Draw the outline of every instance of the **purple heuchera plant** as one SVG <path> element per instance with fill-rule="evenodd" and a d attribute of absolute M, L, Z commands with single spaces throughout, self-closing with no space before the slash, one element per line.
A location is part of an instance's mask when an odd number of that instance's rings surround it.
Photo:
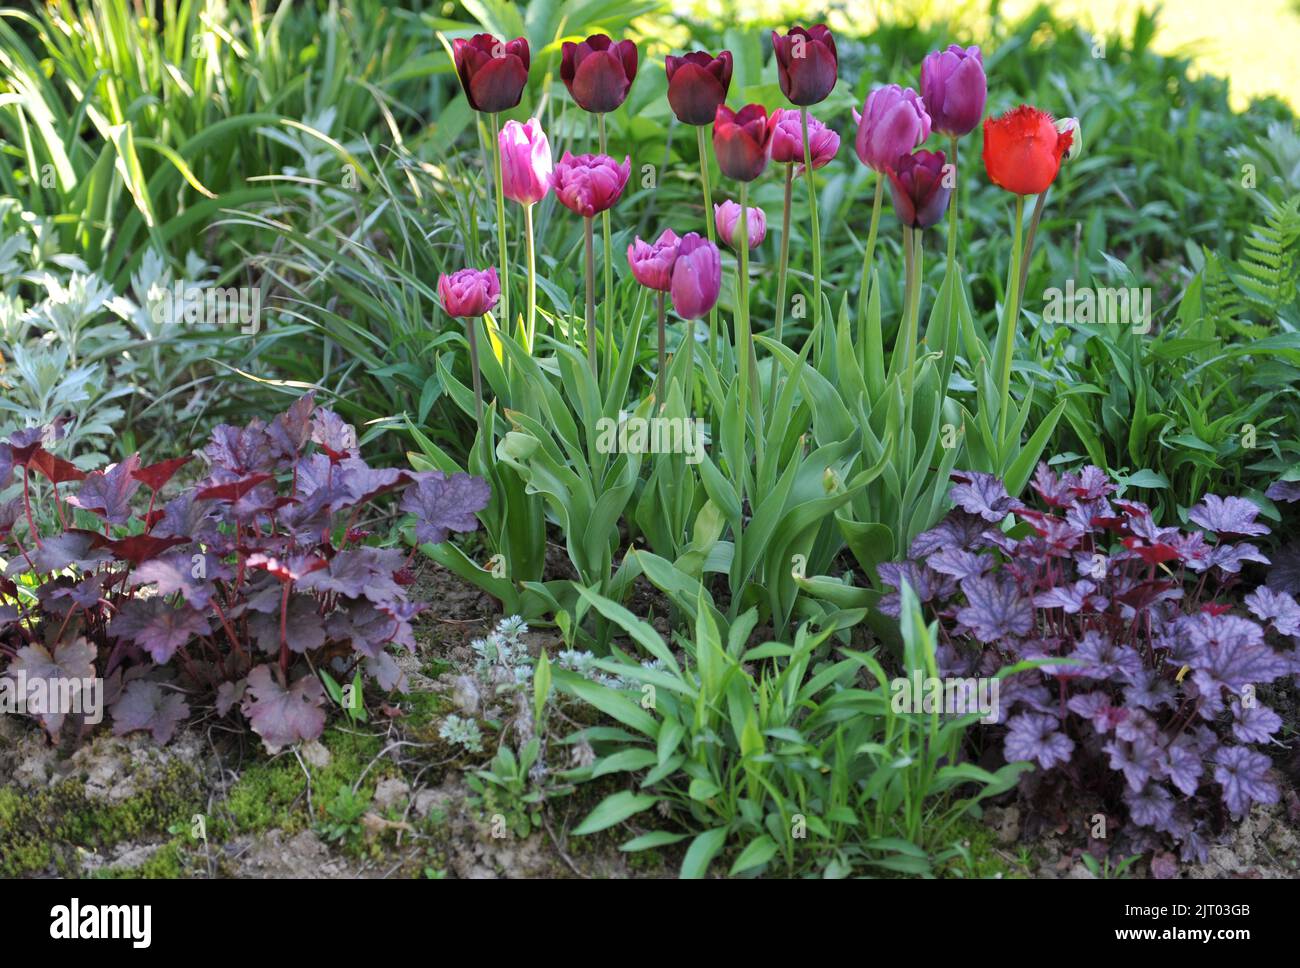
<path fill-rule="evenodd" d="M 942 676 L 988 676 L 1019 660 L 1065 659 L 1008 677 L 1001 688 L 1002 750 L 1007 761 L 1032 760 L 1043 772 L 1026 778 L 1026 787 L 1067 803 L 1065 786 L 1085 786 L 1132 821 L 1125 838 L 1136 848 L 1157 846 L 1164 834 L 1179 844 L 1184 859 L 1202 859 L 1227 816 L 1240 819 L 1254 803 L 1274 803 L 1279 797 L 1269 758 L 1251 745 L 1269 742 L 1281 727 L 1281 718 L 1258 698 L 1257 689 L 1299 671 L 1300 606 L 1291 594 L 1264 586 L 1242 593 L 1242 563 L 1269 561 L 1246 538 L 1268 534 L 1253 502 L 1210 495 L 1188 512 L 1194 530 L 1159 527 L 1145 504 L 1115 498 L 1115 487 L 1096 466 L 1061 475 L 1042 463 L 1031 484 L 1039 499 L 1033 507 L 1010 497 L 1000 481 L 986 473 L 956 472 L 951 497 L 956 506 L 939 525 L 915 538 L 907 560 L 880 565 L 880 579 L 897 590 L 906 581 L 940 623 L 939 662 Z M 898 616 L 898 591 L 883 596 L 880 610 Z"/>
<path fill-rule="evenodd" d="M 413 516 L 415 542 L 443 542 L 451 531 L 472 531 L 490 495 L 486 481 L 469 475 L 370 467 L 360 456 L 355 429 L 307 394 L 270 422 L 217 426 L 202 453 L 206 476 L 164 501 L 163 490 L 189 457 L 142 467 L 138 455 L 89 475 L 49 451 L 61 436 L 58 426 L 23 431 L 0 443 L 0 490 L 20 474 L 23 494 L 0 507 L 0 556 L 9 561 L 0 585 L 0 673 L 28 681 L 104 677 L 115 733 L 147 730 L 160 742 L 167 742 L 195 699 L 213 702 L 222 717 L 238 707 L 270 750 L 319 735 L 325 723 L 325 692 L 313 669 L 328 668 L 349 679 L 358 667 L 384 690 L 402 687 L 402 674 L 387 647 L 414 647 L 411 620 L 422 606 L 409 600 L 408 552 L 364 543 L 370 534 L 355 527 L 368 502 L 401 491 L 398 509 Z M 41 535 L 31 507 L 40 490 L 48 494 L 63 528 Z M 40 716 L 52 738 L 63 728 L 65 715 Z M 35 588 L 35 601 L 20 593 L 16 580 Z"/>

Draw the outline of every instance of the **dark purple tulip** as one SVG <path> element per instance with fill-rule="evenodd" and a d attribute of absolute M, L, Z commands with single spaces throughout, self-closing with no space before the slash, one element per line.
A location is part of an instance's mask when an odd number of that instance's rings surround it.
<path fill-rule="evenodd" d="M 798 26 L 794 27 L 784 36 L 773 30 L 772 37 L 777 64 L 780 87 L 784 95 L 796 106 L 807 106 L 824 101 L 837 82 L 838 60 L 835 42 L 829 28 L 824 25 L 816 25 L 808 29 Z"/>
<path fill-rule="evenodd" d="M 718 106 L 725 102 L 733 72 L 733 59 L 730 51 L 724 50 L 715 57 L 705 51 L 694 51 L 681 56 L 666 56 L 665 66 L 668 83 L 667 97 L 671 108 L 680 121 L 688 125 L 703 126 L 713 122 Z"/>
<path fill-rule="evenodd" d="M 777 118 L 775 114 L 769 118 L 765 108 L 758 104 L 749 104 L 736 113 L 724 104 L 718 107 L 714 120 L 713 142 L 719 166 L 724 175 L 742 181 L 751 181 L 760 175 L 768 163 L 772 138 Z"/>
<path fill-rule="evenodd" d="M 453 41 L 453 52 L 456 70 L 470 105 L 474 110 L 487 113 L 495 113 L 508 110 L 518 105 L 527 82 L 530 63 L 529 45 L 526 39 L 519 38 L 503 43 L 490 34 L 481 33 L 467 40 L 457 39 Z"/>
<path fill-rule="evenodd" d="M 942 151 L 932 152 L 921 150 L 913 154 L 900 155 L 894 168 L 887 170 L 895 211 L 902 222 L 909 227 L 923 229 L 934 225 L 942 218 L 948 206 L 951 190 L 945 183 L 946 156 Z"/>
<path fill-rule="evenodd" d="M 656 291 L 670 292 L 674 266 L 678 253 L 680 238 L 670 229 L 666 229 L 654 243 L 647 243 L 636 237 L 634 243 L 629 245 L 627 252 L 628 262 L 634 276 L 640 284 Z"/>
<path fill-rule="evenodd" d="M 950 45 L 946 50 L 932 52 L 924 58 L 921 69 L 921 92 L 934 131 L 952 137 L 961 137 L 973 130 L 979 123 L 983 115 L 987 96 L 987 83 L 979 47 L 975 46 L 964 49 L 957 45 Z"/>
<path fill-rule="evenodd" d="M 438 282 L 438 292 L 445 311 L 453 317 L 466 318 L 481 317 L 492 309 L 500 297 L 500 287 L 495 267 L 485 270 L 478 270 L 471 268 L 461 269 L 450 276 L 440 275 Z"/>
<path fill-rule="evenodd" d="M 689 233 L 681 239 L 672 275 L 671 294 L 674 309 L 683 319 L 698 319 L 708 315 L 716 304 L 721 288 L 721 257 L 716 245 L 695 233 Z"/>
<path fill-rule="evenodd" d="M 931 130 L 931 121 L 922 98 L 913 90 L 893 84 L 873 90 L 865 100 L 862 115 L 854 109 L 853 116 L 858 125 L 855 147 L 861 161 L 878 173 L 883 173 L 893 166 L 900 155 L 909 153 L 927 139 Z"/>
<path fill-rule="evenodd" d="M 584 110 L 594 113 L 605 113 L 616 109 L 624 102 L 637 71 L 638 56 L 635 44 L 630 39 L 615 43 L 608 35 L 596 34 L 579 43 L 567 42 L 563 43 L 560 76 L 573 99 Z"/>

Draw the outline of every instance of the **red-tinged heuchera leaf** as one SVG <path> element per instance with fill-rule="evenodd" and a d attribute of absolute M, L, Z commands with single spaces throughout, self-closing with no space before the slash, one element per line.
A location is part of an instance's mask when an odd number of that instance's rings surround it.
<path fill-rule="evenodd" d="M 164 690 L 157 682 L 138 679 L 127 684 L 112 710 L 114 734 L 120 736 L 138 730 L 148 730 L 157 744 L 165 744 L 170 741 L 178 725 L 188 717 L 190 710 L 182 694 L 173 690 Z"/>
<path fill-rule="evenodd" d="M 233 573 L 230 568 L 210 554 L 178 552 L 172 552 L 142 563 L 131 572 L 130 582 L 133 587 L 152 585 L 159 596 L 167 597 L 179 593 L 190 606 L 204 611 L 210 606 L 215 590 L 214 580 L 231 578 Z"/>
<path fill-rule="evenodd" d="M 98 536 L 97 545 L 105 548 L 117 559 L 128 563 L 134 567 L 178 545 L 188 543 L 189 539 L 181 537 L 160 537 L 144 534 L 118 539 L 108 539 Z"/>
<path fill-rule="evenodd" d="M 112 524 L 124 524 L 131 519 L 130 499 L 139 487 L 139 481 L 134 478 L 139 466 L 139 455 L 133 455 L 104 471 L 95 471 L 86 476 L 78 493 L 67 498 L 69 505 L 94 513 Z"/>
<path fill-rule="evenodd" d="M 310 573 L 330 567 L 330 562 L 314 554 L 302 554 L 293 556 L 287 560 L 261 553 L 249 554 L 245 562 L 248 567 L 265 571 L 282 582 L 296 582 Z"/>
<path fill-rule="evenodd" d="M 319 679 L 308 672 L 286 689 L 270 665 L 262 665 L 253 669 L 248 676 L 245 696 L 242 707 L 254 730 L 261 737 L 268 752 L 274 754 L 285 746 L 319 737 L 324 728 L 325 714 L 323 707 L 324 691 Z"/>
<path fill-rule="evenodd" d="M 31 470 L 37 471 L 55 484 L 59 484 L 71 481 L 82 481 L 88 476 L 73 464 L 42 449 L 37 449 L 33 455 L 27 465 Z"/>
<path fill-rule="evenodd" d="M 260 485 L 273 479 L 271 474 L 260 473 L 231 482 L 209 486 L 199 490 L 196 495 L 197 499 L 204 500 L 237 501 Z"/>
<path fill-rule="evenodd" d="M 52 652 L 42 645 L 35 644 L 19 649 L 7 670 L 10 678 L 23 673 L 30 689 L 32 683 L 41 682 L 47 694 L 58 695 L 61 690 L 76 688 L 81 692 L 82 709 L 86 713 L 93 712 L 87 705 L 94 697 L 86 689 L 86 684 L 95 674 L 96 649 L 85 638 L 79 637 L 55 645 Z M 39 719 L 51 738 L 58 738 L 68 711 L 48 708 L 41 710 L 29 710 Z"/>
<path fill-rule="evenodd" d="M 1146 563 L 1154 566 L 1179 559 L 1178 549 L 1168 544 L 1162 543 L 1151 544 L 1136 536 L 1131 536 L 1123 540 L 1123 545 L 1136 554 Z"/>
<path fill-rule="evenodd" d="M 195 637 L 208 635 L 213 631 L 205 614 L 187 606 L 173 607 L 161 598 L 133 599 L 124 602 L 109 626 L 108 633 L 112 636 L 128 640 L 148 652 L 157 664 L 166 664 L 176 651 L 186 645 Z"/>
<path fill-rule="evenodd" d="M 156 492 L 161 490 L 170 479 L 184 466 L 191 460 L 191 455 L 162 461 L 148 466 L 134 470 L 132 476 L 147 487 Z"/>
<path fill-rule="evenodd" d="M 349 457 L 360 457 L 355 430 L 332 411 L 327 409 L 319 409 L 313 414 L 310 435 L 310 439 L 321 447 L 334 463 Z"/>

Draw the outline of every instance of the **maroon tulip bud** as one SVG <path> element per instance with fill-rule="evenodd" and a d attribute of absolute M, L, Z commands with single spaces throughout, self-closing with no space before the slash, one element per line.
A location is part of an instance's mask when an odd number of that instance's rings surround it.
<path fill-rule="evenodd" d="M 777 118 L 775 114 L 769 118 L 764 107 L 758 104 L 749 104 L 736 113 L 724 104 L 718 107 L 715 117 L 713 135 L 714 148 L 720 169 L 726 176 L 742 181 L 752 181 L 762 173 L 769 160 L 771 144 Z"/>
<path fill-rule="evenodd" d="M 438 294 L 448 315 L 463 318 L 481 317 L 492 309 L 500 297 L 500 287 L 495 266 L 484 271 L 471 268 L 461 269 L 450 276 L 440 275 L 438 282 Z"/>
<path fill-rule="evenodd" d="M 574 156 L 567 151 L 553 170 L 552 183 L 556 196 L 563 205 L 577 214 L 589 218 L 612 207 L 621 195 L 630 174 L 630 156 L 620 165 L 607 155 L 593 154 Z"/>
<path fill-rule="evenodd" d="M 796 106 L 807 106 L 824 101 L 837 82 L 838 60 L 836 46 L 830 30 L 823 24 L 808 29 L 799 26 L 793 27 L 784 37 L 773 30 L 772 36 L 780 86 L 784 95 Z"/>
<path fill-rule="evenodd" d="M 672 275 L 671 294 L 674 309 L 683 319 L 698 319 L 708 315 L 716 304 L 721 288 L 721 257 L 716 245 L 695 233 L 689 233 L 681 239 Z"/>
<path fill-rule="evenodd" d="M 802 130 L 801 112 L 790 109 L 779 109 L 773 113 L 776 119 L 772 143 L 772 160 L 781 163 L 797 163 L 795 175 L 802 174 L 805 158 Z M 840 145 L 840 135 L 810 115 L 807 120 L 813 170 L 822 168 L 834 158 Z"/>
<path fill-rule="evenodd" d="M 703 126 L 713 122 L 718 106 L 725 102 L 733 72 L 733 59 L 730 51 L 722 50 L 716 58 L 705 51 L 696 51 L 680 56 L 666 56 L 665 65 L 668 82 L 668 100 L 673 111 L 680 121 L 688 125 Z"/>
<path fill-rule="evenodd" d="M 947 178 L 945 154 L 941 151 L 933 152 L 921 150 L 913 154 L 900 155 L 894 167 L 886 171 L 896 213 L 904 224 L 913 228 L 928 228 L 941 220 L 947 208 L 951 192 L 951 183 Z"/>
<path fill-rule="evenodd" d="M 637 48 L 631 40 L 625 40 L 615 43 L 608 35 L 596 34 L 579 43 L 567 42 L 563 43 L 560 76 L 571 96 L 580 107 L 592 113 L 605 113 L 617 109 L 625 100 L 637 70 Z"/>
<path fill-rule="evenodd" d="M 468 40 L 457 39 L 452 42 L 456 70 L 471 108 L 479 112 L 494 113 L 508 110 L 518 105 L 527 82 L 530 63 L 529 45 L 526 39 L 519 38 L 503 43 L 490 34 L 481 33 Z"/>
<path fill-rule="evenodd" d="M 627 253 L 629 265 L 636 280 L 645 287 L 662 292 L 670 292 L 674 265 L 678 254 L 680 239 L 671 229 L 666 229 L 653 244 L 647 243 L 636 237 L 634 243 L 629 245 Z"/>

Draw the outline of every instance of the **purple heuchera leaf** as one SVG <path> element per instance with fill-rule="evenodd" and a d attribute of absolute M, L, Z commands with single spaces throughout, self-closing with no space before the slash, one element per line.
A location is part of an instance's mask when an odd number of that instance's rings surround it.
<path fill-rule="evenodd" d="M 1107 734 L 1128 717 L 1127 710 L 1113 706 L 1109 696 L 1103 692 L 1078 693 L 1071 697 L 1066 704 L 1068 709 L 1090 721 L 1099 734 Z"/>
<path fill-rule="evenodd" d="M 1189 741 L 1185 735 L 1167 748 L 1166 772 L 1171 782 L 1185 795 L 1192 796 L 1196 793 L 1204 768 L 1201 755 L 1194 741 Z"/>
<path fill-rule="evenodd" d="M 133 475 L 140 467 L 139 455 L 133 455 L 104 471 L 96 471 L 87 475 L 76 495 L 67 498 L 68 504 L 96 514 L 111 524 L 125 524 L 131 517 L 130 500 L 141 484 Z"/>
<path fill-rule="evenodd" d="M 1124 799 L 1129 808 L 1130 815 L 1134 822 L 1140 825 L 1160 829 L 1166 826 L 1173 816 L 1174 803 L 1170 793 L 1165 787 L 1157 783 L 1147 783 L 1139 792 L 1129 789 L 1124 792 Z"/>
<path fill-rule="evenodd" d="M 130 641 L 147 651 L 158 664 L 166 664 L 176 651 L 195 637 L 211 634 L 212 629 L 207 617 L 189 606 L 173 607 L 159 597 L 145 599 L 134 599 L 124 602 L 108 628 L 109 635 Z"/>
<path fill-rule="evenodd" d="M 310 596 L 296 595 L 290 599 L 284 630 L 287 647 L 294 653 L 302 654 L 321 647 L 326 641 L 325 625 L 314 600 Z M 281 631 L 281 617 L 278 607 L 273 613 L 253 613 L 249 620 L 249 629 L 261 649 L 268 654 L 279 654 Z"/>
<path fill-rule="evenodd" d="M 1269 528 L 1255 520 L 1260 509 L 1249 500 L 1235 497 L 1221 498 L 1210 493 L 1204 497 L 1201 503 L 1193 507 L 1188 513 L 1189 521 L 1221 536 L 1248 537 L 1269 534 Z"/>
<path fill-rule="evenodd" d="M 216 587 L 211 579 L 227 579 L 234 576 L 231 569 L 211 554 L 202 553 L 193 555 L 183 552 L 173 552 L 144 562 L 132 571 L 130 582 L 132 586 L 155 585 L 158 596 L 168 597 L 179 592 L 187 603 L 195 609 L 206 610 L 209 606 Z"/>
<path fill-rule="evenodd" d="M 22 647 L 8 666 L 9 677 L 24 673 L 29 689 L 34 682 L 44 682 L 47 692 L 61 688 L 60 684 L 70 681 L 81 683 L 95 676 L 96 649 L 85 638 L 80 637 L 55 644 L 52 653 L 43 646 L 36 644 Z M 56 738 L 62 728 L 67 713 L 48 711 L 36 715 L 51 738 Z M 83 696 L 83 703 L 90 696 Z"/>
<path fill-rule="evenodd" d="M 400 506 L 401 511 L 414 514 L 416 518 L 415 536 L 418 543 L 440 543 L 445 540 L 449 531 L 468 532 L 478 529 L 478 521 L 474 514 L 486 508 L 490 495 L 490 487 L 484 479 L 463 473 L 455 473 L 449 478 L 439 471 L 423 473 L 416 484 L 404 492 Z"/>
<path fill-rule="evenodd" d="M 188 717 L 190 710 L 183 696 L 176 691 L 164 690 L 158 683 L 137 679 L 126 685 L 121 696 L 113 706 L 114 734 L 120 736 L 136 730 L 150 730 L 155 742 L 165 744 L 170 741 L 178 724 Z"/>
<path fill-rule="evenodd" d="M 1256 703 L 1249 705 L 1239 702 L 1233 705 L 1234 722 L 1232 729 L 1234 736 L 1243 743 L 1267 743 L 1282 726 L 1282 719 L 1270 708 Z"/>
<path fill-rule="evenodd" d="M 990 556 L 955 548 L 947 548 L 928 556 L 925 563 L 933 570 L 960 580 L 969 577 L 981 575 L 990 570 L 994 563 Z"/>
<path fill-rule="evenodd" d="M 1247 686 L 1266 683 L 1289 673 L 1289 662 L 1264 641 L 1263 630 L 1255 623 L 1242 617 L 1230 614 L 1213 614 L 1203 612 L 1181 619 L 1178 628 L 1194 651 L 1188 663 L 1193 666 L 1196 684 L 1204 694 L 1216 694 L 1221 687 L 1238 694 Z"/>
<path fill-rule="evenodd" d="M 1015 508 L 1019 506 L 1019 502 L 1009 496 L 1002 481 L 992 474 L 972 471 L 953 472 L 952 479 L 958 482 L 949 490 L 950 499 L 959 507 L 990 522 L 999 523 Z"/>
<path fill-rule="evenodd" d="M 908 551 L 909 558 L 922 560 L 937 551 L 946 549 L 977 550 L 988 546 L 989 542 L 985 536 L 989 529 L 989 523 L 979 516 L 955 508 L 939 524 L 917 536 Z"/>
<path fill-rule="evenodd" d="M 1038 608 L 1062 608 L 1066 614 L 1077 614 L 1090 604 L 1097 587 L 1095 583 L 1087 579 L 1081 579 L 1069 585 L 1056 586 L 1035 595 L 1032 602 Z M 1100 608 L 1104 608 L 1107 603 L 1103 597 L 1095 604 Z"/>
<path fill-rule="evenodd" d="M 1075 745 L 1070 738 L 1059 731 L 1057 719 L 1049 715 L 1036 713 L 1026 713 L 1015 716 L 1008 720 L 1008 730 L 1004 746 L 1004 753 L 1008 762 L 1027 760 L 1035 762 L 1043 769 L 1051 769 L 1055 764 L 1068 762 Z"/>
<path fill-rule="evenodd" d="M 1284 592 L 1276 592 L 1266 586 L 1260 586 L 1244 597 L 1243 601 L 1253 614 L 1262 620 L 1270 622 L 1279 634 L 1289 636 L 1300 634 L 1300 606 L 1291 594 Z"/>
<path fill-rule="evenodd" d="M 1223 801 L 1234 817 L 1240 818 L 1248 812 L 1252 802 L 1268 804 L 1275 803 L 1279 798 L 1279 790 L 1269 777 L 1270 760 L 1267 756 L 1243 746 L 1221 746 L 1215 758 L 1214 779 L 1222 785 Z"/>
<path fill-rule="evenodd" d="M 1114 643 L 1103 633 L 1089 628 L 1069 657 L 1078 663 L 1083 674 L 1095 679 L 1107 679 L 1121 675 L 1130 676 L 1139 674 L 1142 669 L 1142 660 L 1138 653 L 1131 647 Z"/>
<path fill-rule="evenodd" d="M 957 620 L 972 631 L 979 641 L 989 643 L 1026 635 L 1034 626 L 1034 613 L 1031 601 L 1023 596 L 1013 583 L 999 577 L 980 576 L 961 581 L 961 587 L 968 604 L 957 612 Z"/>
<path fill-rule="evenodd" d="M 252 727 L 262 739 L 269 753 L 275 753 L 285 746 L 319 737 L 324 728 L 325 714 L 323 707 L 324 691 L 319 679 L 313 674 L 305 674 L 286 689 L 276 677 L 270 665 L 260 665 L 249 673 L 242 708 Z"/>
<path fill-rule="evenodd" d="M 1123 771 L 1130 790 L 1136 791 L 1141 790 L 1151 778 L 1162 775 L 1164 771 L 1164 752 L 1158 743 L 1145 733 L 1134 735 L 1131 741 L 1125 741 L 1117 729 L 1118 737 L 1106 743 L 1103 748 L 1109 755 L 1111 769 Z"/>
<path fill-rule="evenodd" d="M 322 407 L 313 414 L 311 424 L 310 439 L 322 447 L 333 461 L 347 457 L 359 457 L 358 443 L 355 430 L 333 411 Z"/>

